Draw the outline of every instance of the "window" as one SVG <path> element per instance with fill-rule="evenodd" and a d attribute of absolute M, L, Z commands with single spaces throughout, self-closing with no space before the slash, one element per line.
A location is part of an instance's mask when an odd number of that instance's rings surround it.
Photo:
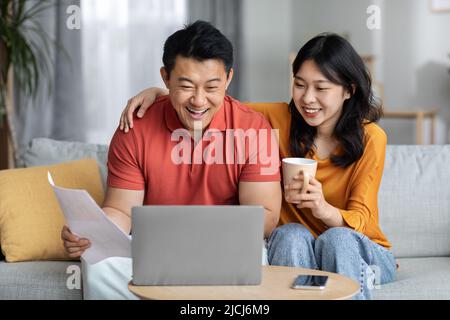
<path fill-rule="evenodd" d="M 159 71 L 162 64 L 163 44 L 167 37 L 175 31 L 181 28 L 187 21 L 187 9 L 186 0 L 81 0 L 82 24 L 81 28 L 82 48 L 82 64 L 84 100 L 87 117 L 87 124 L 86 141 L 93 143 L 109 143 L 112 136 L 117 127 L 121 111 L 125 106 L 128 99 L 140 91 L 150 86 L 163 86 Z"/>

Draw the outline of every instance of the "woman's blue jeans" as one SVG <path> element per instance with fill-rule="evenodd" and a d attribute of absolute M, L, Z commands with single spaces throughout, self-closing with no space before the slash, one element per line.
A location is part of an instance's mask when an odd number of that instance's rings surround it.
<path fill-rule="evenodd" d="M 315 239 L 308 229 L 299 223 L 291 223 L 279 227 L 274 230 L 268 240 L 268 261 L 270 265 L 291 266 L 334 272 L 356 280 L 360 285 L 360 291 L 353 299 L 372 299 L 371 291 L 379 285 L 395 281 L 396 264 L 392 251 L 372 241 L 365 235 L 347 227 L 335 227 L 327 230 Z"/>

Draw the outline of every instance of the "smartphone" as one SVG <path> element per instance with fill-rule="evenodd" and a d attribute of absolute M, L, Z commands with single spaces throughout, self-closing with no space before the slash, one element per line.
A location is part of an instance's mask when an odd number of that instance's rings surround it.
<path fill-rule="evenodd" d="M 328 280 L 328 276 L 312 275 L 299 275 L 294 281 L 293 285 L 292 286 L 293 289 L 300 289 L 317 290 L 321 290 L 325 289 Z"/>

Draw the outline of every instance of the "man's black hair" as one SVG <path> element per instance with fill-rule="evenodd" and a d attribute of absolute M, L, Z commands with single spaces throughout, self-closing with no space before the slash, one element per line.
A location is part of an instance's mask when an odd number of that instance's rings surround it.
<path fill-rule="evenodd" d="M 224 64 L 228 75 L 233 64 L 233 47 L 231 43 L 221 32 L 208 22 L 199 20 L 191 24 L 187 25 L 182 29 L 175 32 L 167 39 L 164 45 L 163 62 L 165 68 L 169 76 L 175 65 L 175 60 L 178 55 L 188 58 L 193 58 L 199 61 L 211 59 L 216 59 L 221 60 Z"/>

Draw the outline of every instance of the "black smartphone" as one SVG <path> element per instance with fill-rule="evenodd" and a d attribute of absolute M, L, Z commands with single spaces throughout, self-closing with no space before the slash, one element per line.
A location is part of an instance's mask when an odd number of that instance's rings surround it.
<path fill-rule="evenodd" d="M 297 289 L 319 290 L 321 290 L 325 289 L 328 280 L 328 276 L 312 275 L 299 275 L 294 281 L 292 288 Z"/>

